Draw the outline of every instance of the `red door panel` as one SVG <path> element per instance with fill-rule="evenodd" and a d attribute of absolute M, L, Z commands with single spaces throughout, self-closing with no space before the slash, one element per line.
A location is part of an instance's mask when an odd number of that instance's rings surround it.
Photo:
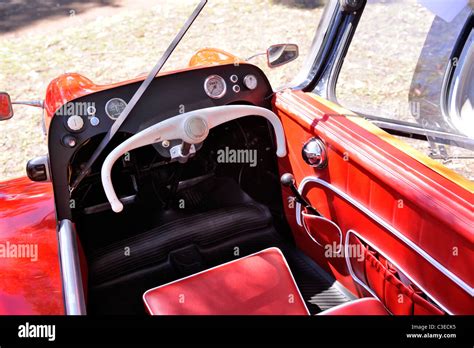
<path fill-rule="evenodd" d="M 473 239 L 472 184 L 458 177 L 429 166 L 421 160 L 393 145 L 388 134 L 364 126 L 350 118 L 340 115 L 333 107 L 309 94 L 285 91 L 277 94 L 274 100 L 275 111 L 281 119 L 287 136 L 288 156 L 279 162 L 280 171 L 293 173 L 298 184 L 305 183 L 304 193 L 316 208 L 342 228 L 344 241 L 348 231 L 353 230 L 394 262 L 441 306 L 449 313 L 460 314 L 474 313 L 473 289 L 474 277 L 472 270 L 473 260 Z M 353 280 L 344 257 L 326 257 L 324 248 L 314 243 L 301 226 L 296 222 L 298 213 L 294 208 L 286 207 L 286 212 L 298 246 L 324 267 L 349 289 L 360 296 L 367 292 Z M 326 143 L 329 161 L 327 168 L 320 170 L 312 168 L 302 160 L 301 151 L 303 144 L 313 136 L 319 137 Z M 291 192 L 284 189 L 283 198 L 286 203 Z"/>

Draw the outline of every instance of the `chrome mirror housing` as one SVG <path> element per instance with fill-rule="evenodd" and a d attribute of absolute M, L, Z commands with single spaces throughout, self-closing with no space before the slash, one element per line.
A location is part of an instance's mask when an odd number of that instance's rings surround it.
<path fill-rule="evenodd" d="M 288 63 L 294 60 L 298 57 L 299 53 L 298 45 L 294 44 L 277 44 L 270 46 L 267 50 L 267 63 L 270 68 L 274 68 Z"/>

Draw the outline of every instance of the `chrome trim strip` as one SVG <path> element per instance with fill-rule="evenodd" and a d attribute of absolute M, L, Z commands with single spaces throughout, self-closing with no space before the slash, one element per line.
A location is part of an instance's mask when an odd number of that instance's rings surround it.
<path fill-rule="evenodd" d="M 330 223 L 336 227 L 338 231 L 339 235 L 339 241 L 338 248 L 336 252 L 333 252 L 334 255 L 338 255 L 341 253 L 343 245 L 342 242 L 343 236 L 341 228 L 334 222 L 331 220 L 322 216 L 319 216 L 303 213 L 301 214 L 305 214 L 313 217 L 319 219 L 324 220 Z M 306 224 L 304 218 L 303 221 L 303 225 L 305 230 L 308 235 L 316 244 L 324 249 L 326 247 L 320 243 L 311 235 L 310 230 Z"/>
<path fill-rule="evenodd" d="M 422 286 L 401 267 L 389 257 L 387 257 L 385 253 L 380 252 L 380 249 L 374 246 L 374 244 L 366 238 L 361 236 L 359 233 L 352 229 L 347 231 L 344 245 L 345 259 L 349 272 L 354 280 L 360 285 L 364 288 L 375 297 L 378 298 L 371 288 L 356 276 L 353 270 L 349 255 L 349 240 L 351 233 L 357 237 L 368 244 L 392 264 L 394 265 L 396 269 L 402 273 L 413 283 L 428 296 L 434 302 L 442 309 L 448 314 L 452 315 L 453 313 L 440 303 L 440 301 L 438 300 Z"/>
<path fill-rule="evenodd" d="M 471 296 L 474 296 L 474 289 L 452 272 L 440 263 L 429 254 L 383 219 L 371 211 L 362 204 L 348 195 L 344 192 L 331 184 L 320 178 L 313 176 L 306 176 L 301 182 L 298 189 L 301 194 L 306 186 L 310 182 L 318 184 L 332 191 L 358 209 L 385 229 L 392 233 L 395 236 L 416 252 L 444 275 L 465 291 Z M 298 202 L 296 208 L 296 216 L 298 224 L 301 226 L 301 220 L 300 216 L 301 206 Z"/>
<path fill-rule="evenodd" d="M 86 308 L 80 266 L 75 229 L 71 221 L 67 219 L 63 219 L 60 223 L 58 232 L 59 250 L 61 269 L 61 273 L 65 306 L 66 314 L 69 315 L 86 315 Z"/>

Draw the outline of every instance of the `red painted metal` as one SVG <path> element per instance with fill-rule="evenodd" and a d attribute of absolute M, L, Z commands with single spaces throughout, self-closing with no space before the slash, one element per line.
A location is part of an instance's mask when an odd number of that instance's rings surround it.
<path fill-rule="evenodd" d="M 51 183 L 35 183 L 26 178 L 20 178 L 0 183 L 0 244 L 4 247 L 9 245 L 10 249 L 22 245 L 29 245 L 29 254 L 23 254 L 24 258 L 14 257 L 0 257 L 0 314 L 7 315 L 21 315 L 40 314 L 44 315 L 63 314 L 64 309 L 57 242 L 55 210 Z M 33 257 L 35 245 L 37 249 L 37 260 Z M 10 254 L 3 254 L 3 256 L 14 256 Z"/>
<path fill-rule="evenodd" d="M 288 156 L 279 163 L 281 173 L 292 172 L 297 182 L 308 176 L 317 176 L 338 188 L 382 218 L 428 253 L 472 288 L 474 281 L 472 267 L 474 260 L 472 249 L 474 237 L 472 230 L 472 193 L 449 180 L 377 136 L 303 92 L 286 92 L 276 94 L 274 106 L 284 126 L 288 145 Z M 468 293 L 400 240 L 361 211 L 328 189 L 317 185 L 309 185 L 305 193 L 314 206 L 321 212 L 340 226 L 344 234 L 351 229 L 355 230 L 385 254 L 389 255 L 421 285 L 455 314 L 474 314 L 474 300 Z M 363 295 L 364 291 L 354 281 L 348 271 L 344 258 L 325 258 L 324 249 L 312 242 L 308 235 L 295 221 L 295 210 L 286 206 L 286 212 L 298 246 L 313 258 L 355 294 Z M 328 145 L 329 163 L 327 168 L 319 170 L 310 167 L 302 159 L 301 150 L 304 143 L 313 136 L 319 136 Z M 285 203 L 292 193 L 285 189 L 283 194 Z"/>

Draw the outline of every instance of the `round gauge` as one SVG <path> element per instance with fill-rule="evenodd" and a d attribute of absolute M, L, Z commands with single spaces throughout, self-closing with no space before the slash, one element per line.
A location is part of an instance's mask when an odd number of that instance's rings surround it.
<path fill-rule="evenodd" d="M 127 106 L 127 104 L 123 99 L 119 98 L 113 98 L 109 100 L 108 100 L 105 106 L 105 109 L 106 113 L 111 119 L 116 120 Z"/>
<path fill-rule="evenodd" d="M 207 95 L 212 98 L 217 99 L 221 98 L 225 95 L 227 87 L 225 81 L 221 76 L 217 75 L 212 75 L 208 77 L 207 77 L 204 83 L 204 89 Z"/>
<path fill-rule="evenodd" d="M 244 77 L 243 82 L 245 86 L 246 87 L 250 90 L 254 90 L 257 86 L 257 79 L 254 75 L 250 74 Z"/>

